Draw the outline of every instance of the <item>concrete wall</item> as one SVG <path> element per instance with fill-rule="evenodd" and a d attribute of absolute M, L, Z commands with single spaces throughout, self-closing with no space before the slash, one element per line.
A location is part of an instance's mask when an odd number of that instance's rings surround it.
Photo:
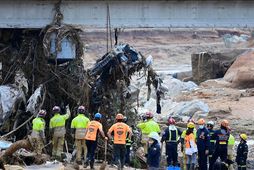
<path fill-rule="evenodd" d="M 139 1 L 93 1 L 79 0 L 73 1 L 67 0 L 63 0 L 62 8 L 64 16 L 64 22 L 70 24 L 100 27 L 105 27 L 106 23 L 107 7 L 107 2 L 109 3 L 111 20 L 112 27 L 254 27 L 254 1 L 250 0 L 230 0 L 232 1 L 213 0 L 193 1 L 195 0 L 183 1 L 178 0 L 172 1 L 167 0 Z M 53 9 L 55 1 L 43 0 L 0 0 L 0 27 L 9 28 L 15 27 L 20 28 L 40 28 L 52 22 L 52 18 L 54 14 Z"/>

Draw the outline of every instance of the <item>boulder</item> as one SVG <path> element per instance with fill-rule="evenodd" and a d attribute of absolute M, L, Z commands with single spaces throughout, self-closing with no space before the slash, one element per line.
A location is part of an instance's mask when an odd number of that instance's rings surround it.
<path fill-rule="evenodd" d="M 245 51 L 243 50 L 234 50 L 229 52 L 217 53 L 203 52 L 196 54 L 192 54 L 191 58 L 192 66 L 192 71 L 193 81 L 197 83 L 200 83 L 206 80 L 210 79 L 223 78 L 223 77 L 228 69 L 232 64 L 235 60 L 238 55 L 243 53 Z"/>
<path fill-rule="evenodd" d="M 228 70 L 226 73 L 223 79 L 231 83 L 231 86 L 235 88 L 250 88 L 254 87 L 254 66 L 253 68 L 254 62 L 254 51 L 252 50 L 250 50 L 246 52 L 237 57 L 236 61 L 233 64 Z"/>
<path fill-rule="evenodd" d="M 171 108 L 168 113 L 168 116 L 171 116 L 175 118 L 180 121 L 185 121 L 191 118 L 195 115 L 199 117 L 199 116 L 206 117 L 209 111 L 209 108 L 207 104 L 202 101 L 196 100 L 192 100 L 194 101 L 190 101 L 182 102 L 178 103 L 175 107 Z"/>

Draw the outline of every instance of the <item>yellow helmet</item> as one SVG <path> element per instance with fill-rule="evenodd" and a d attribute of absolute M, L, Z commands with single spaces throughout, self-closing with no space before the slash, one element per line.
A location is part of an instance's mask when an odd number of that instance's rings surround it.
<path fill-rule="evenodd" d="M 245 142 L 247 139 L 247 135 L 245 134 L 240 134 L 240 138 L 244 140 Z"/>
<path fill-rule="evenodd" d="M 195 126 L 196 125 L 192 122 L 190 122 L 187 124 L 187 128 L 194 128 Z"/>

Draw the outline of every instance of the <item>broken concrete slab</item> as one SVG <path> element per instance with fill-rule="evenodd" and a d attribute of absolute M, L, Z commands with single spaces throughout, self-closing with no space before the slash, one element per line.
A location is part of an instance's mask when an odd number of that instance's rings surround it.
<path fill-rule="evenodd" d="M 200 83 L 206 80 L 211 79 L 222 78 L 228 69 L 233 63 L 238 55 L 242 54 L 245 50 L 234 50 L 232 51 L 223 52 L 217 53 L 205 52 L 201 52 L 197 54 L 193 54 L 191 55 L 192 69 L 192 73 L 193 81 L 199 84 Z"/>

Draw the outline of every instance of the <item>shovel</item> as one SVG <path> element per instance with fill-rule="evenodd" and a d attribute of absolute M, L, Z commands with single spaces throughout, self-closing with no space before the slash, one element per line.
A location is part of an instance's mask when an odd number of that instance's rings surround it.
<path fill-rule="evenodd" d="M 100 170 L 105 170 L 107 165 L 106 159 L 107 157 L 107 139 L 105 142 L 105 146 L 104 157 L 104 161 L 100 167 Z"/>

